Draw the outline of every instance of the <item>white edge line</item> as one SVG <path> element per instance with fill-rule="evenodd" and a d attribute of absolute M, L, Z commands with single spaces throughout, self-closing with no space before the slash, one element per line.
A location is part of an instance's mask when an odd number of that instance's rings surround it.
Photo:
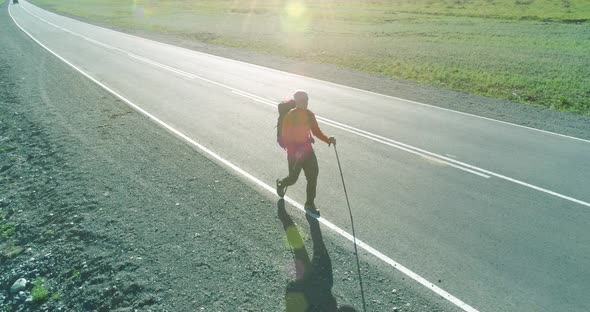
<path fill-rule="evenodd" d="M 305 78 L 340 87 L 342 87 L 375 95 L 389 98 L 410 103 L 455 113 L 504 124 L 517 127 L 540 132 L 589 143 L 590 143 L 590 140 L 567 135 L 522 125 L 465 112 L 455 110 L 434 105 L 411 100 L 367 90 L 362 89 L 320 79 L 301 75 L 272 68 L 220 56 L 186 48 L 154 40 L 139 36 L 126 33 L 90 23 L 86 23 L 76 19 L 65 16 L 39 8 L 34 5 L 27 2 L 28 1 L 23 1 L 36 8 L 60 17 L 94 26 L 108 31 L 147 41 L 158 44 L 181 49 L 186 51 L 224 60 L 273 71 L 301 78 Z"/>
<path fill-rule="evenodd" d="M 388 138 L 344 124 L 322 117 L 316 116 L 319 121 L 323 123 L 367 138 L 423 157 L 427 157 L 424 154 L 434 158 L 439 158 L 434 160 L 464 171 L 486 178 L 493 176 L 548 194 L 585 206 L 590 207 L 590 203 L 540 187 L 515 179 L 450 158 L 431 152 Z M 133 54 L 121 49 L 109 46 L 103 43 L 66 29 L 44 19 L 28 11 L 26 8 L 22 7 L 28 14 L 37 18 L 49 24 L 72 34 L 107 47 L 118 50 L 136 58 L 156 66 L 182 74 L 190 75 L 195 78 L 232 90 L 232 92 L 248 97 L 258 102 L 266 104 L 271 104 L 270 100 L 248 93 L 203 77 L 185 72 L 181 70 L 138 56 L 134 56 Z M 471 169 L 462 168 L 464 166 Z M 264 103 L 265 100 L 270 103 Z"/>
<path fill-rule="evenodd" d="M 92 77 L 62 57 L 40 42 L 23 28 L 13 17 L 9 5 L 8 7 L 9 15 L 17 26 L 32 39 L 41 46 L 58 58 L 107 91 L 120 99 L 135 109 L 182 139 L 203 151 L 215 159 L 242 175 L 269 192 L 275 193 L 275 189 L 260 180 L 192 139 L 149 113 L 129 100 Z M 357 239 L 357 245 L 363 249 L 406 275 L 449 301 L 465 311 L 470 312 L 480 312 L 472 307 L 410 270 L 363 242 Z M 348 233 L 332 223 L 321 217 L 317 219 L 330 229 L 351 241 L 353 240 L 352 236 Z M 299 203 L 289 197 L 285 197 L 285 200 L 301 211 L 304 211 L 304 207 Z"/>

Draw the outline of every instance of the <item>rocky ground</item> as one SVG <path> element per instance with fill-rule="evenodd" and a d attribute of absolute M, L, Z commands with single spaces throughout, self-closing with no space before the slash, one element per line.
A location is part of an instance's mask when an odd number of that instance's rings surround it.
<path fill-rule="evenodd" d="M 290 300 L 297 274 L 296 264 L 301 257 L 314 259 L 310 264 L 322 278 L 321 283 L 309 283 L 306 291 L 359 310 L 361 305 L 352 246 L 340 237 L 318 226 L 290 207 L 282 208 L 275 197 L 264 195 L 125 105 L 40 48 L 15 27 L 3 6 L 0 10 L 0 311 L 300 311 L 303 305 L 316 303 L 313 298 L 294 303 Z M 361 254 L 368 311 L 454 311 L 449 304 L 369 255 Z"/>

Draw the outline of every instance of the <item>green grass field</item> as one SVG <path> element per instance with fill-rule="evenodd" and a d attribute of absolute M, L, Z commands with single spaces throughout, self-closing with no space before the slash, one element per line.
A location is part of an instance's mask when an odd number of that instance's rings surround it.
<path fill-rule="evenodd" d="M 312 1 L 288 0 L 212 0 L 199 1 L 179 0 L 140 0 L 130 1 L 106 0 L 33 0 L 36 4 L 58 11 L 120 26 L 144 29 L 195 40 L 237 47 L 318 62 L 323 62 L 425 83 L 441 87 L 590 115 L 590 1 L 584 0 L 319 0 Z"/>

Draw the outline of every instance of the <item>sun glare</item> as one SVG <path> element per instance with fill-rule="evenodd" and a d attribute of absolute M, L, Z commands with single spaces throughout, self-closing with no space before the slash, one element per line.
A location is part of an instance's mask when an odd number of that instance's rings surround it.
<path fill-rule="evenodd" d="M 287 15 L 291 18 L 300 18 L 306 11 L 306 7 L 304 2 L 300 1 L 291 1 L 286 5 L 285 9 L 287 13 Z"/>
<path fill-rule="evenodd" d="M 291 0 L 293 1 L 288 1 L 284 7 L 282 17 L 282 30 L 286 33 L 304 33 L 309 29 L 311 20 L 311 16 L 310 12 L 307 8 L 305 1 L 295 0 Z"/>

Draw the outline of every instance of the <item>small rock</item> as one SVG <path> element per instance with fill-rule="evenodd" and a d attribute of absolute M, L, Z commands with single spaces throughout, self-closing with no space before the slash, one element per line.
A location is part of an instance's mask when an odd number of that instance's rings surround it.
<path fill-rule="evenodd" d="M 12 294 L 17 293 L 25 289 L 26 288 L 27 280 L 23 278 L 19 278 L 11 287 L 10 290 Z"/>
<path fill-rule="evenodd" d="M 32 296 L 28 296 L 25 300 L 25 303 L 32 303 L 33 301 L 33 300 Z"/>

